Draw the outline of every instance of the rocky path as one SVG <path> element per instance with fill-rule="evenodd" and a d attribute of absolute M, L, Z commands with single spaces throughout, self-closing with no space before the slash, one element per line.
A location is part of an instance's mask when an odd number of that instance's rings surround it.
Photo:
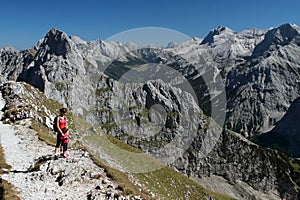
<path fill-rule="evenodd" d="M 0 121 L 0 139 L 7 163 L 13 167 L 7 174 L 3 174 L 2 178 L 13 184 L 22 199 L 110 199 L 133 199 L 128 196 L 124 197 L 120 195 L 121 192 L 118 188 L 118 184 L 109 179 L 103 169 L 94 164 L 87 152 L 80 149 L 70 149 L 70 158 L 65 158 L 61 157 L 57 158 L 53 157 L 54 147 L 48 145 L 44 142 L 39 140 L 35 131 L 29 128 L 30 119 L 21 121 L 18 125 L 13 126 L 4 124 Z"/>

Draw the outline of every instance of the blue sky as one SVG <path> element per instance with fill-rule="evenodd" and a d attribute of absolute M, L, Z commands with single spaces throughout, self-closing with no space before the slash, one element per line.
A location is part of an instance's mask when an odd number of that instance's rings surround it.
<path fill-rule="evenodd" d="M 284 23 L 292 23 L 300 25 L 300 1 L 298 0 L 233 0 L 186 0 L 182 1 L 170 0 L 122 0 L 109 0 L 101 1 L 97 0 L 73 1 L 53 0 L 49 1 L 12 0 L 1 2 L 0 12 L 1 14 L 0 27 L 0 49 L 6 45 L 10 45 L 18 49 L 24 49 L 29 48 L 37 43 L 40 38 L 41 40 L 52 27 L 56 28 L 65 32 L 69 35 L 76 35 L 87 41 L 94 40 L 99 38 L 104 40 L 112 36 L 121 32 L 136 28 L 149 27 L 159 27 L 174 30 L 192 37 L 203 37 L 211 30 L 219 25 L 228 27 L 238 32 L 249 28 L 267 29 L 271 27 L 277 27 Z"/>

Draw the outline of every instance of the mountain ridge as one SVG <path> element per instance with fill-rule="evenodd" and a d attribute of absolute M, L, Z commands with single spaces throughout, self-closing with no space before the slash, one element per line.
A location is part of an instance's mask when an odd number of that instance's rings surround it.
<path fill-rule="evenodd" d="M 266 34 L 265 39 L 254 49 L 253 54 L 252 56 L 255 57 L 262 56 L 264 51 L 265 52 L 269 50 L 271 51 L 279 45 L 284 46 L 291 43 L 291 42 L 295 42 L 298 46 L 300 45 L 299 41 L 300 33 L 300 29 L 298 26 L 290 24 L 283 24 L 277 28 L 269 30 Z"/>
<path fill-rule="evenodd" d="M 275 198 L 279 198 L 289 193 L 289 189 L 298 186 L 288 183 L 288 188 L 275 184 L 280 180 L 288 181 L 294 179 L 293 173 L 282 173 L 278 167 L 278 155 L 272 151 L 266 150 L 247 142 L 247 138 L 267 131 L 284 116 L 290 106 L 290 102 L 300 95 L 297 79 L 299 71 L 298 46 L 293 43 L 285 45 L 273 50 L 266 56 L 252 55 L 253 50 L 265 40 L 265 31 L 252 30 L 239 33 L 231 32 L 234 37 L 224 37 L 214 41 L 214 45 L 201 45 L 201 39 L 191 41 L 165 49 L 137 49 L 119 43 L 99 41 L 83 43 L 76 43 L 61 33 L 57 33 L 58 40 L 53 37 L 53 49 L 46 46 L 38 47 L 36 52 L 27 51 L 15 53 L 13 58 L 19 58 L 19 68 L 10 67 L 5 63 L 10 63 L 4 58 L 10 55 L 2 52 L 0 62 L 2 68 L 1 79 L 6 80 L 15 80 L 28 82 L 43 91 L 47 97 L 59 100 L 64 104 L 93 124 L 98 124 L 108 133 L 151 154 L 162 146 L 178 136 L 184 135 L 184 126 L 196 127 L 195 142 L 186 149 L 181 146 L 174 146 L 187 151 L 182 154 L 171 151 L 173 155 L 179 155 L 178 159 L 170 158 L 173 167 L 190 176 L 208 177 L 212 174 L 222 177 L 231 183 L 242 181 L 256 191 L 276 194 Z M 154 62 L 158 67 L 163 66 L 169 67 L 165 77 L 170 77 L 172 85 L 161 81 L 146 81 L 142 83 L 125 83 L 117 79 L 126 78 L 127 72 L 139 71 L 139 66 L 145 64 L 149 61 Z M 218 131 L 223 129 L 216 125 L 210 128 L 209 118 L 212 114 L 210 106 L 219 106 L 219 98 L 224 86 L 226 90 L 227 102 L 225 127 L 243 135 L 230 134 L 226 131 L 218 135 Z M 210 141 L 216 145 L 206 159 L 202 154 L 206 143 L 205 138 L 210 134 L 218 139 Z M 187 79 L 196 93 L 196 98 L 189 96 L 182 89 L 176 88 Z M 159 121 L 163 122 L 158 133 L 150 129 L 146 129 L 148 123 Z M 142 139 L 125 133 L 133 128 L 139 130 L 148 137 Z M 264 178 L 266 185 L 267 191 L 262 191 L 257 176 L 251 179 L 252 172 L 258 174 Z M 114 65 L 115 80 L 104 72 Z M 188 114 L 190 109 L 198 112 L 197 117 L 192 117 Z M 258 158 L 249 155 L 252 151 L 260 153 Z M 256 169 L 261 161 L 264 169 Z M 214 77 L 203 81 L 202 76 Z M 117 123 L 114 119 L 123 119 L 122 123 Z M 269 174 L 264 170 L 269 166 L 271 170 Z M 154 102 L 160 105 L 151 109 Z M 293 194 L 295 198 L 298 193 L 296 189 Z M 235 190 L 237 196 L 244 195 Z M 154 75 L 159 74 L 163 71 L 155 71 Z M 249 164 L 243 163 L 244 156 Z M 27 55 L 27 60 L 22 57 L 23 54 Z M 232 149 L 226 152 L 226 146 Z M 55 42 L 60 43 L 57 49 Z M 210 84 L 214 86 L 208 91 Z M 258 199 L 262 194 L 256 194 Z M 288 159 L 284 159 L 288 166 Z M 68 44 L 64 45 L 65 38 Z"/>

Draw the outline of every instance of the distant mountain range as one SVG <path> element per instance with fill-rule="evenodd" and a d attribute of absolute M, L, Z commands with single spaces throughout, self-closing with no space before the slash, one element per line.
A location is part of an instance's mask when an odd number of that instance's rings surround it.
<path fill-rule="evenodd" d="M 68 36 L 63 32 L 52 28 L 43 39 L 31 49 L 19 51 L 11 47 L 0 48 L 0 82 L 11 80 L 27 82 L 37 88 L 50 98 L 56 99 L 93 124 L 101 126 L 108 133 L 158 158 L 173 167 L 204 184 L 210 180 L 212 175 L 224 178 L 224 186 L 227 181 L 233 185 L 233 192 L 239 199 L 244 194 L 248 199 L 252 195 L 262 198 L 263 194 L 275 194 L 274 198 L 287 194 L 298 197 L 299 182 L 294 178 L 296 174 L 285 172 L 279 163 L 289 165 L 289 158 L 283 159 L 284 155 L 276 151 L 261 148 L 250 141 L 285 152 L 290 156 L 299 157 L 299 128 L 297 107 L 300 96 L 300 28 L 292 24 L 284 24 L 279 27 L 268 30 L 251 29 L 238 33 L 226 27 L 218 27 L 210 32 L 205 38 L 194 38 L 180 44 L 173 43 L 165 47 L 156 48 L 148 47 L 140 47 L 131 43 L 124 44 L 99 40 L 87 42 L 75 36 Z M 248 184 L 251 190 L 241 186 L 237 181 Z M 243 193 L 237 188 L 244 188 Z"/>

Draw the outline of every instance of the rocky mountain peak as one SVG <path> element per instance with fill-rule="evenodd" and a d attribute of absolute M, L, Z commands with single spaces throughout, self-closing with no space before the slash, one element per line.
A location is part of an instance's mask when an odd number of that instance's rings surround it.
<path fill-rule="evenodd" d="M 167 48 L 173 48 L 177 46 L 178 44 L 174 42 L 169 42 L 166 47 Z"/>
<path fill-rule="evenodd" d="M 296 25 L 288 23 L 287 24 L 283 24 L 276 29 L 277 33 L 278 31 L 283 38 L 284 36 L 284 39 L 288 39 L 290 40 L 297 36 L 299 36 L 300 30 L 300 28 Z"/>
<path fill-rule="evenodd" d="M 215 42 L 215 37 L 219 35 L 231 35 L 235 33 L 234 31 L 229 28 L 220 26 L 218 26 L 218 27 L 209 32 L 209 33 L 203 40 L 200 44 L 203 45 L 201 44 L 206 44 L 210 45 L 211 43 Z"/>
<path fill-rule="evenodd" d="M 300 30 L 296 25 L 288 24 L 283 24 L 277 28 L 269 30 L 266 35 L 265 38 L 265 40 L 271 40 L 274 44 L 278 44 L 285 45 L 292 41 L 295 37 L 299 36 Z"/>
<path fill-rule="evenodd" d="M 284 24 L 276 28 L 272 29 L 267 32 L 264 39 L 261 43 L 257 45 L 253 52 L 253 56 L 258 56 L 262 55 L 267 51 L 271 51 L 275 49 L 279 46 L 284 46 L 294 42 L 299 46 L 300 44 L 300 29 L 298 26 L 291 24 Z"/>
<path fill-rule="evenodd" d="M 70 36 L 70 39 L 76 44 L 84 44 L 87 42 L 83 40 L 79 37 L 77 36 L 76 36 Z"/>
<path fill-rule="evenodd" d="M 71 46 L 72 40 L 66 35 L 67 34 L 63 32 L 54 28 L 51 28 L 49 32 L 46 35 L 41 44 L 41 47 L 47 49 L 49 53 L 54 54 L 58 56 L 63 55 L 64 57 L 69 49 L 70 51 L 72 44 Z"/>
<path fill-rule="evenodd" d="M 20 52 L 18 50 L 13 47 L 9 45 L 5 46 L 4 48 L 0 49 L 0 51 L 7 52 Z"/>

